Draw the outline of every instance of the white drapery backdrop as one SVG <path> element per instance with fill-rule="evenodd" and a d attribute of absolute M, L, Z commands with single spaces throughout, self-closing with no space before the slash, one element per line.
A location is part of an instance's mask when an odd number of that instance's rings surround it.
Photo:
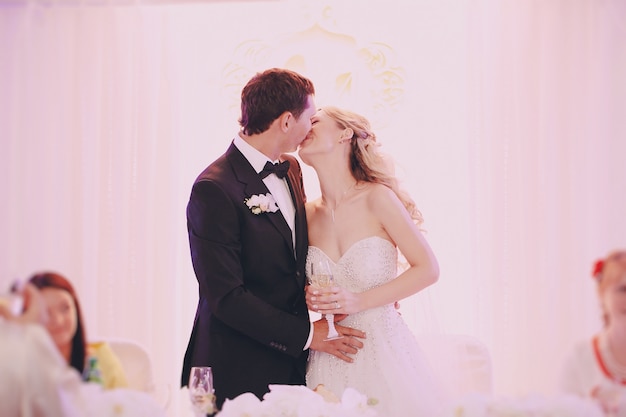
<path fill-rule="evenodd" d="M 271 66 L 288 66 L 314 79 L 318 105 L 337 104 L 362 112 L 374 121 L 383 149 L 395 158 L 399 175 L 425 216 L 427 236 L 440 261 L 441 279 L 430 291 L 402 302 L 402 312 L 416 332 L 470 333 L 485 342 L 493 357 L 495 392 L 513 395 L 551 391 L 563 351 L 577 339 L 589 336 L 600 327 L 599 310 L 589 273 L 593 260 L 615 247 L 626 247 L 626 166 L 626 6 L 620 0 L 556 0 L 545 2 L 371 1 L 364 8 L 359 1 L 271 1 L 241 2 L 37 1 L 0 1 L 0 195 L 0 282 L 5 289 L 10 281 L 43 269 L 57 270 L 73 280 L 79 292 L 91 337 L 121 337 L 135 340 L 147 347 L 154 361 L 157 380 L 175 387 L 198 296 L 186 238 L 185 207 L 194 176 L 225 150 L 237 129 L 239 89 L 253 73 Z M 319 195 L 314 171 L 304 169 L 309 198 Z"/>

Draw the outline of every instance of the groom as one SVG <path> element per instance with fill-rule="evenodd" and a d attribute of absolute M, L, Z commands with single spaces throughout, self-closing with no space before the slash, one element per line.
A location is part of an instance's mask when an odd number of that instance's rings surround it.
<path fill-rule="evenodd" d="M 202 172 L 193 185 L 187 209 L 187 219 L 192 261 L 199 287 L 199 300 L 192 331 L 183 364 L 182 385 L 187 385 L 191 366 L 212 366 L 218 409 L 226 399 L 251 391 L 260 398 L 269 391 L 268 384 L 305 384 L 305 377 L 308 348 L 321 350 L 350 361 L 346 354 L 353 354 L 363 345 L 357 338 L 365 336 L 359 330 L 338 326 L 338 331 L 348 337 L 333 341 L 323 341 L 328 329 L 325 319 L 310 323 L 304 295 L 306 257 L 308 246 L 305 200 L 301 170 L 296 158 L 283 153 L 296 150 L 311 128 L 311 118 L 315 112 L 313 83 L 291 70 L 271 69 L 255 75 L 246 85 L 241 93 L 241 130 L 225 153 Z"/>

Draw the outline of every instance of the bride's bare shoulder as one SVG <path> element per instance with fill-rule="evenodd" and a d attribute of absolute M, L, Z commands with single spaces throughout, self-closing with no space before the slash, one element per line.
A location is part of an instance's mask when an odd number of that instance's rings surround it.
<path fill-rule="evenodd" d="M 396 193 L 390 188 L 382 184 L 372 184 L 367 194 L 366 201 L 366 205 L 371 212 L 376 213 L 376 217 L 381 214 L 388 215 L 390 213 L 401 209 L 403 205 Z"/>
<path fill-rule="evenodd" d="M 389 198 L 394 196 L 396 194 L 390 188 L 383 184 L 377 183 L 368 183 L 363 186 L 363 192 L 367 197 L 369 199 Z"/>

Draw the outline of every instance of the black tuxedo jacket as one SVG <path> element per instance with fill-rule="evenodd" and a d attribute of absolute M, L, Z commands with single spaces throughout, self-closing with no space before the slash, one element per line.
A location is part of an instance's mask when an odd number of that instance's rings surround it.
<path fill-rule="evenodd" d="M 191 335 L 184 359 L 181 385 L 187 385 L 190 368 L 194 366 L 212 366 L 218 407 L 227 399 L 250 391 L 260 397 L 269 390 L 267 384 L 304 384 L 308 351 L 303 351 L 309 332 L 310 324 L 304 296 L 305 275 L 304 268 L 308 245 L 304 194 L 301 169 L 296 159 L 288 154 L 282 157 L 291 162 L 287 178 L 295 208 L 295 253 L 291 230 L 280 212 L 254 214 L 243 201 L 253 195 L 270 193 L 260 176 L 232 143 L 227 152 L 203 171 L 193 185 L 187 209 L 187 221 L 192 261 L 199 288 L 199 301 Z"/>

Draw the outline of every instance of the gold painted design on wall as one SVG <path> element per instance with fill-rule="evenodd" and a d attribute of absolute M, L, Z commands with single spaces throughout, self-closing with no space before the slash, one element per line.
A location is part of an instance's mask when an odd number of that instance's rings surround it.
<path fill-rule="evenodd" d="M 405 70 L 397 64 L 394 48 L 383 42 L 368 42 L 362 45 L 357 39 L 349 34 L 328 30 L 324 26 L 339 26 L 333 17 L 329 7 L 323 7 L 320 12 L 318 20 L 307 29 L 271 39 L 262 40 L 258 39 L 245 41 L 238 45 L 233 54 L 232 60 L 223 69 L 224 85 L 233 108 L 238 110 L 241 87 L 257 72 L 272 67 L 281 67 L 294 70 L 312 79 L 316 87 L 316 101 L 318 105 L 331 104 L 349 108 L 367 115 L 377 126 L 388 124 L 390 113 L 396 111 L 403 98 L 405 90 Z"/>

